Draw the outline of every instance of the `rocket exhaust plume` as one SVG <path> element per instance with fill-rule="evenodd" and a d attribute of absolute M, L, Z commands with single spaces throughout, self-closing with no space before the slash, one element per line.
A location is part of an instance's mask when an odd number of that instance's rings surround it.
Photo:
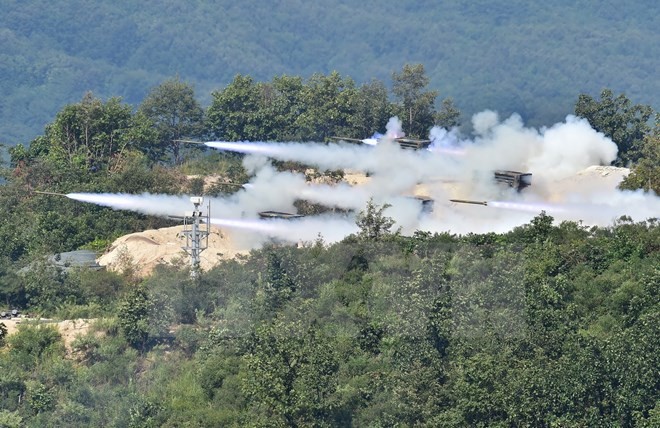
<path fill-rule="evenodd" d="M 206 142 L 203 144 L 214 149 L 236 152 L 247 154 L 259 154 L 276 157 L 280 156 L 287 152 L 286 148 L 280 143 L 272 144 L 256 142 L 238 142 L 216 141 Z"/>
<path fill-rule="evenodd" d="M 607 167 L 616 157 L 617 146 L 608 138 L 592 129 L 586 120 L 570 116 L 563 122 L 541 129 L 526 128 L 517 114 L 501 122 L 495 112 L 482 112 L 473 117 L 474 136 L 468 140 L 457 131 L 431 130 L 432 149 L 464 155 L 448 156 L 425 150 L 402 150 L 398 143 L 386 140 L 375 146 L 347 144 L 247 142 L 211 141 L 203 144 L 208 147 L 254 155 L 244 157 L 243 165 L 252 179 L 241 190 L 225 198 L 210 198 L 214 225 L 237 230 L 236 237 L 256 246 L 272 239 L 294 242 L 315 240 L 320 234 L 326 242 L 334 242 L 357 230 L 354 214 L 365 207 L 368 200 L 391 206 L 385 211 L 406 234 L 418 230 L 460 233 L 505 232 L 530 220 L 541 211 L 551 213 L 556 220 L 582 220 L 594 225 L 608 225 L 617 217 L 625 214 L 640 220 L 657 216 L 660 211 L 660 197 L 642 192 L 627 193 L 615 189 L 621 179 L 622 168 Z M 191 208 L 188 196 L 74 193 L 36 192 L 151 215 L 180 215 Z M 295 202 L 300 200 L 355 211 L 347 215 L 324 215 L 291 220 L 257 220 L 258 212 L 269 210 L 297 213 Z M 305 174 L 278 171 L 268 158 L 298 162 L 324 170 L 348 170 L 345 181 L 338 184 L 306 179 Z M 509 170 L 534 173 L 535 183 L 520 192 L 494 181 L 493 174 L 497 170 Z M 419 202 L 404 196 L 422 194 L 444 203 L 429 213 L 423 213 Z M 458 207 L 453 203 L 480 205 L 497 208 L 488 210 Z M 357 174 L 349 179 L 356 169 L 370 174 Z"/>
<path fill-rule="evenodd" d="M 164 216 L 178 214 L 190 209 L 190 201 L 189 196 L 161 195 L 154 195 L 146 193 L 138 195 L 129 194 L 89 193 L 70 193 L 65 196 L 71 199 L 83 202 L 87 202 L 120 210 L 129 210 L 138 212 L 149 215 Z"/>
<path fill-rule="evenodd" d="M 403 150 L 397 143 L 390 141 L 385 141 L 375 147 L 342 143 L 333 144 L 307 143 L 227 142 L 221 141 L 205 142 L 206 146 L 220 150 L 224 150 L 267 157 L 283 161 L 293 161 L 315 166 L 323 170 L 356 170 L 379 174 L 390 175 L 393 168 L 399 168 L 407 173 L 414 174 L 414 178 L 419 179 L 430 176 L 436 176 L 440 170 L 446 178 L 456 171 L 455 163 L 443 156 L 434 155 L 428 151 Z"/>
<path fill-rule="evenodd" d="M 502 201 L 489 201 L 488 205 L 493 207 L 521 211 L 536 213 L 540 213 L 541 211 L 545 211 L 549 213 L 563 213 L 568 211 L 568 207 L 557 204 L 534 202 L 524 202 Z"/>
<path fill-rule="evenodd" d="M 450 202 L 466 204 L 471 204 L 489 206 L 497 208 L 513 210 L 536 213 L 540 213 L 541 211 L 552 212 L 567 212 L 567 207 L 556 204 L 543 203 L 537 202 L 502 201 L 481 201 L 458 199 L 450 199 Z"/>
<path fill-rule="evenodd" d="M 350 168 L 357 169 L 364 169 L 373 166 L 374 162 L 368 160 L 373 158 L 373 148 L 346 144 L 329 145 L 318 143 L 278 143 L 256 142 L 235 142 L 214 141 L 205 143 L 206 146 L 217 149 L 247 154 L 260 155 L 286 161 L 295 161 L 328 169 Z"/>
<path fill-rule="evenodd" d="M 145 193 L 137 195 L 132 194 L 90 193 L 68 193 L 66 194 L 54 192 L 40 191 L 34 191 L 34 193 L 55 196 L 62 196 L 74 200 L 103 206 L 118 210 L 128 210 L 137 212 L 148 215 L 160 216 L 164 217 L 181 214 L 190 209 L 190 196 L 156 195 Z"/>
<path fill-rule="evenodd" d="M 209 223 L 222 227 L 239 229 L 256 232 L 263 236 L 289 242 L 310 242 L 321 236 L 327 242 L 337 242 L 351 233 L 355 233 L 359 230 L 352 219 L 329 216 L 317 216 L 304 218 L 288 219 L 251 220 L 243 219 L 212 218 Z"/>
<path fill-rule="evenodd" d="M 277 232 L 277 226 L 269 222 L 257 220 L 236 219 L 222 218 L 211 218 L 210 223 L 217 226 L 250 230 L 267 234 Z"/>

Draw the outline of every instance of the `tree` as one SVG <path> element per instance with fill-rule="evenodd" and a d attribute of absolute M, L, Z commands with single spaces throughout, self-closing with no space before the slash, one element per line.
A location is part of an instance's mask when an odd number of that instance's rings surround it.
<path fill-rule="evenodd" d="M 441 109 L 435 114 L 435 125 L 448 129 L 460 126 L 461 122 L 460 118 L 461 114 L 460 110 L 456 106 L 452 98 L 448 97 L 443 100 Z"/>
<path fill-rule="evenodd" d="M 4 323 L 0 323 L 0 347 L 4 346 L 6 335 L 7 337 L 8 331 L 8 330 L 5 324 Z"/>
<path fill-rule="evenodd" d="M 314 74 L 301 91 L 301 99 L 304 109 L 297 118 L 295 124 L 301 134 L 307 139 L 314 141 L 323 141 L 328 137 L 346 132 L 350 129 L 351 118 L 355 110 L 356 89 L 354 81 L 349 78 L 343 78 L 335 71 L 328 75 Z"/>
<path fill-rule="evenodd" d="M 30 306 L 46 311 L 52 311 L 67 303 L 81 302 L 83 298 L 78 279 L 69 275 L 67 271 L 59 267 L 55 267 L 46 261 L 39 261 L 31 264 L 28 270 L 21 277 L 22 282 L 25 290 L 26 298 Z"/>
<path fill-rule="evenodd" d="M 617 144 L 619 151 L 616 163 L 620 165 L 626 165 L 631 162 L 635 162 L 639 159 L 642 141 L 650 130 L 648 122 L 653 112 L 651 106 L 638 104 L 634 105 L 623 93 L 615 98 L 611 89 L 604 89 L 601 93 L 601 99 L 598 101 L 586 94 L 580 94 L 575 107 L 575 114 L 588 120 L 592 127 L 598 131 L 603 133 Z"/>
<path fill-rule="evenodd" d="M 402 112 L 401 116 L 404 120 L 408 135 L 414 137 L 425 137 L 432 126 L 434 122 L 434 118 L 435 110 L 434 106 L 435 100 L 438 95 L 437 91 L 424 91 L 429 83 L 429 79 L 425 74 L 424 66 L 420 64 L 411 65 L 405 64 L 401 73 L 392 73 L 393 85 L 393 93 L 399 102 Z"/>
<path fill-rule="evenodd" d="M 11 412 L 7 410 L 3 409 L 0 413 L 0 426 L 10 428 L 18 428 L 23 426 L 22 419 L 16 412 Z"/>
<path fill-rule="evenodd" d="M 390 217 L 384 216 L 383 213 L 391 205 L 387 204 L 380 207 L 374 204 L 373 199 L 370 199 L 367 204 L 366 210 L 361 210 L 356 219 L 356 223 L 360 230 L 358 235 L 361 239 L 368 240 L 379 240 L 390 234 L 390 229 L 394 224 L 394 220 Z"/>
<path fill-rule="evenodd" d="M 262 412 L 267 426 L 330 426 L 336 411 L 332 397 L 337 387 L 335 377 L 339 367 L 336 346 L 332 339 L 323 333 L 315 323 L 306 328 L 300 321 L 286 322 L 276 320 L 271 324 L 259 326 L 248 340 L 248 351 L 244 357 L 247 369 L 242 389 L 254 406 L 250 415 L 252 419 L 258 418 Z"/>
<path fill-rule="evenodd" d="M 181 162 L 181 145 L 177 140 L 183 137 L 200 137 L 203 133 L 204 112 L 195 98 L 194 89 L 191 85 L 181 81 L 177 77 L 166 81 L 152 89 L 139 107 L 138 111 L 151 121 L 157 132 L 158 138 L 151 151 L 154 157 L 152 160 L 159 160 L 169 154 L 176 165 Z"/>
<path fill-rule="evenodd" d="M 19 304 L 22 299 L 22 288 L 17 276 L 11 267 L 10 260 L 6 257 L 0 257 L 0 301 L 2 305 L 9 307 Z"/>
<path fill-rule="evenodd" d="M 292 298 L 296 288 L 295 284 L 285 268 L 282 264 L 282 259 L 278 252 L 273 249 L 267 252 L 266 267 L 263 284 L 263 301 L 264 309 L 271 315 L 277 311 Z"/>
<path fill-rule="evenodd" d="M 122 104 L 120 98 L 112 97 L 105 103 L 88 91 L 84 96 L 80 103 L 67 105 L 57 114 L 54 121 L 46 127 L 45 134 L 32 142 L 28 150 L 19 145 L 11 152 L 13 164 L 23 161 L 31 162 L 40 159 L 47 160 L 62 169 L 73 169 L 96 172 L 102 167 L 107 167 L 110 159 L 131 143 L 129 134 L 132 124 L 132 108 L 126 104 Z"/>
<path fill-rule="evenodd" d="M 18 332 L 8 337 L 8 342 L 11 348 L 11 353 L 16 360 L 21 365 L 26 369 L 31 369 L 37 365 L 43 358 L 50 356 L 62 356 L 64 353 L 64 348 L 61 336 L 56 327 L 50 326 L 33 326 L 28 325 L 20 327 Z"/>
<path fill-rule="evenodd" d="M 644 139 L 640 154 L 641 156 L 637 163 L 632 167 L 631 172 L 622 182 L 619 187 L 622 189 L 634 190 L 635 189 L 643 189 L 647 191 L 653 191 L 660 196 L 660 114 L 656 114 L 656 121 L 655 128 L 652 135 L 647 135 Z"/>
<path fill-rule="evenodd" d="M 121 303 L 118 309 L 119 327 L 127 340 L 135 349 L 145 350 L 150 340 L 157 338 L 167 333 L 171 321 L 173 317 L 173 311 L 168 300 L 156 294 L 150 294 L 144 285 L 140 285 L 131 291 Z"/>
<path fill-rule="evenodd" d="M 258 117 L 261 109 L 261 94 L 260 88 L 250 76 L 239 75 L 235 76 L 232 82 L 221 91 L 212 92 L 213 101 L 207 112 L 209 126 L 212 133 L 215 137 L 230 141 L 247 140 L 257 140 L 262 138 L 262 127 Z"/>
<path fill-rule="evenodd" d="M 356 96 L 355 112 L 351 117 L 351 130 L 349 136 L 353 136 L 359 138 L 363 138 L 371 135 L 376 131 L 382 131 L 384 126 L 394 113 L 394 107 L 388 99 L 387 89 L 383 83 L 373 79 L 371 82 L 361 85 L 358 89 Z"/>
<path fill-rule="evenodd" d="M 118 314 L 120 328 L 124 336 L 131 345 L 137 348 L 143 348 L 145 345 L 149 336 L 148 331 L 149 304 L 146 290 L 142 287 L 136 287 L 123 301 L 119 307 Z"/>
<path fill-rule="evenodd" d="M 303 137 L 295 125 L 296 118 L 304 111 L 304 107 L 301 103 L 302 90 L 304 86 L 302 78 L 294 76 L 283 75 L 278 77 L 274 77 L 271 82 L 260 86 L 263 106 L 261 110 L 263 130 L 267 135 L 264 139 L 273 139 L 279 141 L 286 141 L 301 140 Z"/>

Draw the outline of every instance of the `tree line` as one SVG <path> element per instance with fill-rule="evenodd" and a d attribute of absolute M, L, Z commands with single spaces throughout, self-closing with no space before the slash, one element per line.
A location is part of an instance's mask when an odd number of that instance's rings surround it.
<path fill-rule="evenodd" d="M 196 99 L 193 86 L 175 77 L 153 88 L 136 110 L 115 97 L 104 102 L 88 92 L 79 103 L 65 106 L 45 129 L 45 133 L 31 142 L 28 148 L 19 145 L 10 149 L 11 165 L 46 157 L 63 165 L 73 165 L 81 169 L 109 169 L 132 153 L 139 153 L 152 163 L 161 162 L 180 164 L 183 160 L 180 138 L 219 139 L 227 141 L 326 141 L 334 135 L 365 139 L 375 132 L 383 133 L 389 118 L 398 116 L 408 137 L 427 138 L 431 128 L 437 126 L 450 129 L 461 125 L 461 113 L 451 98 L 444 98 L 437 109 L 438 92 L 428 89 L 429 79 L 422 64 L 406 64 L 400 72 L 392 73 L 392 92 L 388 92 L 385 83 L 375 80 L 358 86 L 352 79 L 333 71 L 330 75 L 315 74 L 305 81 L 301 77 L 281 75 L 268 82 L 257 82 L 248 75 L 237 75 L 224 89 L 212 92 L 212 103 L 205 112 Z M 649 105 L 635 104 L 623 94 L 615 96 L 610 89 L 601 91 L 599 100 L 587 94 L 580 94 L 575 105 L 575 114 L 588 120 L 593 127 L 612 139 L 620 149 L 616 164 L 633 167 L 644 157 L 654 163 L 658 136 L 658 119 L 656 114 L 654 129 L 650 123 L 655 113 Z"/>

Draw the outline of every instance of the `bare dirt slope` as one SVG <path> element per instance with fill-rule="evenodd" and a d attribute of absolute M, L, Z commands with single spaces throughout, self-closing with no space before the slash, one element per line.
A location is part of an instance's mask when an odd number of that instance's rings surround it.
<path fill-rule="evenodd" d="M 112 245 L 108 252 L 99 258 L 99 264 L 111 270 L 121 270 L 130 263 L 136 270 L 138 275 L 143 276 L 149 275 L 158 264 L 187 263 L 188 257 L 182 247 L 186 245 L 186 240 L 182 234 L 183 226 L 175 226 L 167 228 L 148 230 L 123 236 L 117 239 Z M 216 265 L 220 260 L 232 258 L 241 253 L 247 253 L 248 250 L 237 248 L 232 244 L 230 237 L 217 228 L 211 227 L 208 242 L 208 248 L 201 253 L 201 268 L 206 271 Z"/>

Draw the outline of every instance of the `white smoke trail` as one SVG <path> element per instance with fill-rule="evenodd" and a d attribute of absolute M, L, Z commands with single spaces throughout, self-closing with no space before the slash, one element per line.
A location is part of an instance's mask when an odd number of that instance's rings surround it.
<path fill-rule="evenodd" d="M 119 210 L 128 210 L 138 212 L 144 214 L 158 216 L 179 215 L 183 215 L 184 211 L 190 211 L 192 207 L 189 196 L 157 195 L 146 193 L 137 195 L 131 194 L 91 193 L 68 193 L 67 197 L 74 200 L 91 203 Z"/>
<path fill-rule="evenodd" d="M 620 215 L 629 215 L 637 221 L 660 215 L 660 197 L 642 192 L 620 192 L 615 187 L 621 178 L 619 169 L 607 177 L 607 182 L 593 170 L 585 169 L 594 165 L 608 165 L 616 156 L 616 145 L 602 134 L 593 130 L 585 120 L 568 115 L 565 121 L 539 130 L 525 127 L 517 114 L 501 122 L 495 112 L 487 111 L 473 116 L 475 134 L 472 139 L 461 136 L 458 130 L 431 129 L 430 136 L 434 146 L 444 152 L 402 150 L 396 143 L 385 141 L 375 147 L 343 144 L 239 142 L 208 142 L 209 147 L 247 153 L 243 164 L 252 177 L 243 190 L 225 198 L 208 198 L 215 224 L 231 230 L 255 247 L 270 239 L 294 242 L 314 240 L 320 234 L 330 243 L 358 230 L 353 217 L 327 215 L 291 220 L 258 220 L 258 212 L 269 210 L 295 213 L 294 202 L 298 199 L 359 212 L 371 198 L 377 205 L 390 204 L 384 213 L 396 220 L 395 229 L 401 227 L 403 233 L 411 233 L 418 229 L 435 232 L 448 231 L 455 233 L 505 232 L 528 221 L 543 210 L 558 220 L 583 220 L 589 224 L 607 225 Z M 181 215 L 193 207 L 188 196 L 105 194 L 76 194 L 66 195 L 77 200 L 154 215 Z M 323 169 L 347 169 L 368 171 L 370 176 L 366 183 L 355 187 L 345 183 L 334 185 L 307 183 L 303 174 L 277 171 L 267 158 L 305 163 Z M 492 172 L 495 168 L 533 172 L 533 184 L 520 193 L 494 183 Z M 423 213 L 420 201 L 405 197 L 420 192 L 435 199 L 435 210 L 430 214 Z M 487 207 L 457 205 L 449 202 L 452 197 L 490 201 Z M 389 136 L 401 136 L 400 122 L 394 117 L 387 126 Z"/>
<path fill-rule="evenodd" d="M 327 243 L 337 242 L 350 234 L 358 232 L 358 228 L 352 218 L 327 215 L 293 219 L 252 220 L 211 218 L 211 224 L 232 229 L 248 230 L 260 233 L 261 237 L 255 240 L 259 243 L 263 243 L 264 237 L 286 242 L 312 242 L 320 237 Z"/>

